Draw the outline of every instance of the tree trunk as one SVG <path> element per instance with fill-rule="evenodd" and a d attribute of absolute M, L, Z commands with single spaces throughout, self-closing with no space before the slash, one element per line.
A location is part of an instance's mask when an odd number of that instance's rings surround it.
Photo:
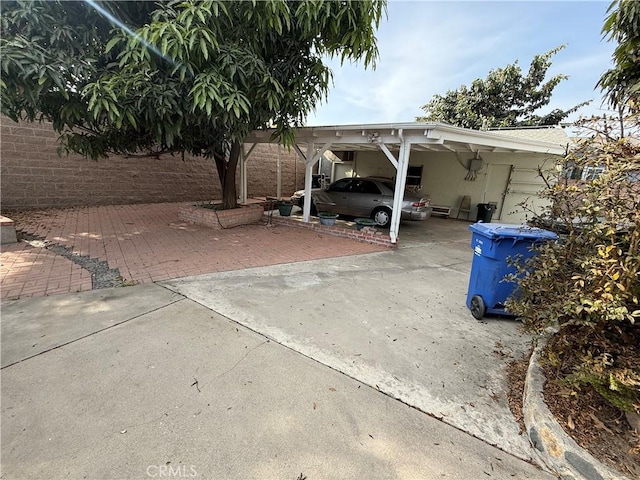
<path fill-rule="evenodd" d="M 222 209 L 231 209 L 237 207 L 236 178 L 236 172 L 240 153 L 241 143 L 233 142 L 229 154 L 229 158 L 225 159 L 223 155 L 216 155 L 215 160 L 222 190 Z"/>

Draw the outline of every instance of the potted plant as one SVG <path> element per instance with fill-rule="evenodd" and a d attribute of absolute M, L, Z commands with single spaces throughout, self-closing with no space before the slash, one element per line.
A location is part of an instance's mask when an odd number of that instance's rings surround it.
<path fill-rule="evenodd" d="M 373 227 L 377 226 L 377 222 L 375 220 L 368 218 L 357 218 L 353 221 L 355 221 L 357 230 L 361 230 L 365 227 Z"/>
<path fill-rule="evenodd" d="M 319 211 L 318 216 L 322 225 L 330 226 L 334 226 L 335 224 L 336 219 L 338 218 L 338 214 L 331 212 L 320 212 Z"/>
<path fill-rule="evenodd" d="M 290 216 L 293 207 L 293 203 L 291 201 L 287 200 L 279 200 L 277 203 L 278 210 L 280 216 Z"/>

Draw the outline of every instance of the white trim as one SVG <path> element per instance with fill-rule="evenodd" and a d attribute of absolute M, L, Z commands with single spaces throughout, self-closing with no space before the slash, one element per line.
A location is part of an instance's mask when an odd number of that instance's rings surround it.
<path fill-rule="evenodd" d="M 396 133 L 402 128 L 405 139 L 409 141 L 415 149 L 433 149 L 466 152 L 485 151 L 528 152 L 564 155 L 566 145 L 559 144 L 501 134 L 497 131 L 481 131 L 462 128 L 440 123 L 417 123 L 379 124 L 345 125 L 337 126 L 305 127 L 297 129 L 296 138 L 299 143 L 312 142 L 318 144 L 333 143 L 337 150 L 351 150 L 355 144 L 358 149 L 378 150 L 378 142 L 389 145 L 401 143 Z M 268 142 L 273 130 L 259 130 L 251 133 L 247 138 L 248 142 Z"/>
<path fill-rule="evenodd" d="M 389 160 L 396 169 L 397 171 L 398 167 L 398 161 L 390 151 L 387 146 L 383 143 L 380 143 L 379 146 L 380 148 L 385 154 Z"/>
<path fill-rule="evenodd" d="M 248 199 L 247 163 L 249 157 L 253 151 L 257 144 L 254 142 L 246 153 L 243 146 L 246 144 L 242 143 L 240 151 L 240 189 L 239 196 L 241 204 L 246 204 Z"/>
<path fill-rule="evenodd" d="M 303 220 L 308 223 L 310 219 L 312 172 L 313 164 L 330 148 L 337 150 L 355 150 L 382 151 L 397 170 L 394 200 L 390 233 L 392 243 L 397 243 L 401 213 L 401 206 L 411 151 L 471 152 L 475 154 L 483 152 L 533 153 L 556 155 L 564 155 L 566 145 L 506 135 L 493 131 L 481 131 L 462 128 L 440 123 L 411 122 L 413 123 L 345 125 L 310 127 L 304 127 L 296 129 L 296 143 L 292 146 L 305 165 L 305 202 L 303 210 Z M 246 137 L 246 143 L 270 143 L 274 130 L 255 130 Z M 391 151 L 390 146 L 399 148 L 398 160 Z M 305 155 L 297 144 L 307 144 L 307 151 Z M 314 145 L 324 145 L 318 152 L 313 153 Z"/>

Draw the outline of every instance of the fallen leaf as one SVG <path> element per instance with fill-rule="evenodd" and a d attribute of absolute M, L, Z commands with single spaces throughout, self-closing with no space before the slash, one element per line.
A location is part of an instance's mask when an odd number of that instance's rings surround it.
<path fill-rule="evenodd" d="M 575 430 L 575 425 L 573 420 L 570 414 L 567 418 L 567 425 L 569 429 L 574 430 Z"/>
<path fill-rule="evenodd" d="M 602 429 L 610 433 L 614 433 L 608 428 L 607 428 L 605 424 L 598 419 L 595 415 L 590 412 L 588 412 L 589 415 L 596 425 L 597 427 Z"/>

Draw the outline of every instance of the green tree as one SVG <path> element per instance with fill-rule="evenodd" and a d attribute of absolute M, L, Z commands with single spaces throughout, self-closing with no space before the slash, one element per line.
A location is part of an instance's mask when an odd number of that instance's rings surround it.
<path fill-rule="evenodd" d="M 302 124 L 306 115 L 328 92 L 332 72 L 323 62 L 323 56 L 340 56 L 342 60 L 361 61 L 367 66 L 374 66 L 378 54 L 375 33 L 386 8 L 385 0 L 303 2 L 279 0 L 254 1 L 180 0 L 165 2 L 100 2 L 89 0 L 82 2 L 19 1 L 2 3 L 2 113 L 16 120 L 51 120 L 66 149 L 97 159 L 110 153 L 131 155 L 185 152 L 214 158 L 222 187 L 224 208 L 236 207 L 235 173 L 243 140 L 250 131 L 274 125 L 277 139 L 291 145 L 296 127 Z"/>
<path fill-rule="evenodd" d="M 628 108 L 636 112 L 640 110 L 639 96 L 640 92 L 640 3 L 634 0 L 614 0 L 608 10 L 609 15 L 605 21 L 602 32 L 610 40 L 618 43 L 613 55 L 614 67 L 603 74 L 597 85 L 606 92 L 609 103 L 620 111 Z"/>
<path fill-rule="evenodd" d="M 486 79 L 475 79 L 469 87 L 463 85 L 456 90 L 450 90 L 444 96 L 435 94 L 431 101 L 421 107 L 426 114 L 415 119 L 419 121 L 432 121 L 443 122 L 462 127 L 476 129 L 499 127 L 555 125 L 591 101 L 583 102 L 568 110 L 555 109 L 549 113 L 541 116 L 534 113 L 539 109 L 549 104 L 553 91 L 557 85 L 569 77 L 560 73 L 545 82 L 547 72 L 552 63 L 550 58 L 565 47 L 560 46 L 544 54 L 536 55 L 531 62 L 528 73 L 524 75 L 517 61 L 504 67 L 490 71 Z"/>

